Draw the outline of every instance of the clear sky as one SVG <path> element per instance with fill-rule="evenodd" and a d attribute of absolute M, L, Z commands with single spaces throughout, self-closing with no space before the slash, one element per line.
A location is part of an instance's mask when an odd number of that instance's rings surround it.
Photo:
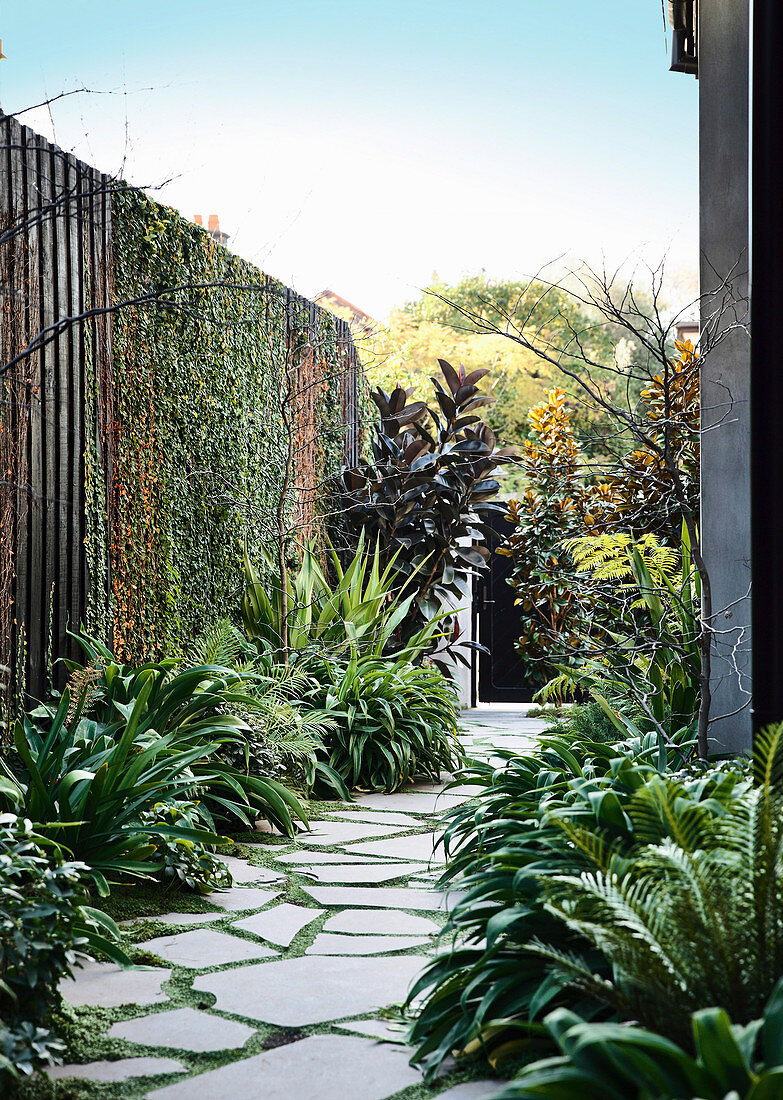
<path fill-rule="evenodd" d="M 79 85 L 114 94 L 77 95 L 52 107 L 56 141 L 106 171 L 121 172 L 133 183 L 163 188 L 154 194 L 188 215 L 218 213 L 236 251 L 309 296 L 328 286 L 379 318 L 437 274 L 448 280 L 484 268 L 493 276 L 525 276 L 560 254 L 613 264 L 634 255 L 655 263 L 668 251 L 671 269 L 695 269 L 697 262 L 697 83 L 692 77 L 669 73 L 660 0 L 221 0 L 133 0 L 0 0 L 0 35 L 7 60 L 0 62 L 0 103 L 12 112 Z M 21 119 L 51 137 L 51 120 L 40 110 Z"/>

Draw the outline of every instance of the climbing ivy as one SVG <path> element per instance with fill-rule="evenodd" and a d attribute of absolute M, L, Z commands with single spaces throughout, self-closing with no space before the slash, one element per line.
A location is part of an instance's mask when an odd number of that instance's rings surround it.
<path fill-rule="evenodd" d="M 107 634 L 122 657 L 138 660 L 179 649 L 234 603 L 244 546 L 272 549 L 281 529 L 295 529 L 304 511 L 326 510 L 322 483 L 343 461 L 344 422 L 342 392 L 348 352 L 336 319 L 297 296 L 214 241 L 207 232 L 132 188 L 120 188 L 112 194 L 112 277 L 116 304 L 159 291 L 155 301 L 121 307 L 114 316 L 109 386 L 92 360 L 87 371 L 87 451 L 88 563 L 92 580 L 88 620 Z M 285 421 L 291 424 L 295 468 L 281 505 L 290 435 Z M 109 625 L 104 608 L 107 570 L 109 578 Z M 291 381 L 291 406 L 285 407 L 286 381 Z"/>

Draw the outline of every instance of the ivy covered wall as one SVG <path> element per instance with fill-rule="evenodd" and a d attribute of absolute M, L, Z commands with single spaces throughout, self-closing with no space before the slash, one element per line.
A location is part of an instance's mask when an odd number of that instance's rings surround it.
<path fill-rule="evenodd" d="M 85 465 L 89 589 L 87 627 L 108 639 L 127 660 L 181 650 L 209 624 L 236 606 L 244 542 L 253 556 L 263 547 L 272 551 L 284 531 L 291 546 L 311 533 L 329 507 L 324 482 L 359 446 L 358 412 L 363 384 L 346 324 L 301 298 L 215 242 L 207 232 L 133 189 L 119 189 L 112 194 L 112 254 L 110 275 L 115 303 L 111 343 L 88 345 L 86 372 L 87 443 Z"/>

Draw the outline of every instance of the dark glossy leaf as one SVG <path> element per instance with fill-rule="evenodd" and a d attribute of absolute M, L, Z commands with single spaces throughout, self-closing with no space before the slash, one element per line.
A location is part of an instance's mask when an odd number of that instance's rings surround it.
<path fill-rule="evenodd" d="M 438 362 L 447 384 L 452 395 L 456 393 L 460 386 L 460 377 L 456 370 L 445 360 L 439 358 Z"/>

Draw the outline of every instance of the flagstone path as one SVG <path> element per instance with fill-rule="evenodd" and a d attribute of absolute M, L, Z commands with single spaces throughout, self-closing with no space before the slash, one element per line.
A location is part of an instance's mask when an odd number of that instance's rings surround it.
<path fill-rule="evenodd" d="M 433 950 L 450 898 L 432 889 L 443 857 L 433 846 L 440 816 L 472 797 L 471 787 L 418 784 L 394 795 L 360 794 L 354 804 L 336 804 L 294 842 L 260 837 L 250 860 L 226 856 L 236 886 L 207 896 L 214 908 L 204 913 L 171 913 L 127 922 L 128 951 L 141 969 L 123 970 L 109 963 L 89 963 L 61 986 L 65 1000 L 90 1016 L 90 1026 L 99 1028 L 92 1061 L 49 1070 L 50 1078 L 101 1082 L 100 1096 L 139 1100 L 415 1100 L 428 1096 L 451 1100 L 481 1100 L 498 1091 L 498 1081 L 465 1079 L 472 1071 L 448 1066 L 435 1086 L 425 1088 L 396 1027 L 382 1016 L 385 1007 L 399 1005 Z M 523 717 L 523 710 L 489 705 L 463 715 L 462 739 L 469 754 L 492 759 L 497 749 L 527 750 L 544 723 Z"/>

